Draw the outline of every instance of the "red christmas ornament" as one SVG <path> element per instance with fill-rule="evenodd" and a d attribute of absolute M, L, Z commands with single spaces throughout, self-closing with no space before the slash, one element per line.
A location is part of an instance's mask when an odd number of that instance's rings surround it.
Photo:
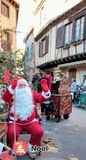
<path fill-rule="evenodd" d="M 4 83 L 7 84 L 9 83 L 10 77 L 10 71 L 9 70 L 5 70 L 4 73 Z"/>
<path fill-rule="evenodd" d="M 15 154 L 21 156 L 27 153 L 28 149 L 28 144 L 25 142 L 21 140 L 20 140 L 16 142 L 15 142 L 13 146 L 13 149 L 14 153 L 17 153 Z"/>

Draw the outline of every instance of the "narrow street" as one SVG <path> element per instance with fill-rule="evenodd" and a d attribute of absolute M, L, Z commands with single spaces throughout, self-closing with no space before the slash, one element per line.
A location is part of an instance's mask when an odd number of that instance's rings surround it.
<path fill-rule="evenodd" d="M 68 0 L 19 0 L 0 0 L 0 71 L 0 143 L 0 160 L 31 160 L 30 157 L 34 160 L 86 160 L 86 0 L 74 0 L 76 1 Z M 41 123 L 41 116 L 40 106 L 43 106 L 46 115 L 42 115 L 42 125 Z M 24 141 L 26 143 L 20 142 L 19 144 L 18 140 Z M 37 152 L 41 154 L 36 157 Z M 52 111 L 54 115 L 50 115 Z M 31 152 L 35 152 L 34 156 Z M 83 107 L 78 106 L 83 104 Z M 38 118 L 38 123 L 36 122 Z"/>
<path fill-rule="evenodd" d="M 63 119 L 63 117 L 62 117 L 60 122 L 58 123 L 55 122 L 55 119 L 50 120 L 46 121 L 46 117 L 44 115 L 43 118 L 43 123 L 42 125 L 44 129 L 44 136 L 42 140 L 42 144 L 43 146 L 46 145 L 47 145 L 46 143 L 43 142 L 45 140 L 50 140 L 50 142 L 48 144 L 50 146 L 54 148 L 49 148 L 51 149 L 45 152 L 42 152 L 41 156 L 37 156 L 36 160 L 86 160 L 86 110 L 82 108 L 78 108 L 75 103 L 74 105 L 73 103 L 72 112 L 68 120 Z M 19 158 L 18 159 L 18 160 L 22 160 L 25 158 L 23 157 Z M 24 138 L 23 136 L 22 139 Z M 20 138 L 21 140 L 21 137 Z"/>

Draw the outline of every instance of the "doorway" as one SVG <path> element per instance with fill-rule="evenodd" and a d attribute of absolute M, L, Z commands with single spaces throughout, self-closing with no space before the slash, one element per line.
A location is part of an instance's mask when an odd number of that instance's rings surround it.
<path fill-rule="evenodd" d="M 76 79 L 76 68 L 72 68 L 70 69 L 69 70 L 69 78 L 71 81 L 72 78 Z"/>

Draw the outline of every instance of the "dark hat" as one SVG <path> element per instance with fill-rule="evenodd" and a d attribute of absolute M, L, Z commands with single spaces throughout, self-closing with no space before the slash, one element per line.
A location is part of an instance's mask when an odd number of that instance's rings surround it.
<path fill-rule="evenodd" d="M 46 70 L 46 74 L 50 75 L 51 73 L 51 71 L 50 70 Z"/>

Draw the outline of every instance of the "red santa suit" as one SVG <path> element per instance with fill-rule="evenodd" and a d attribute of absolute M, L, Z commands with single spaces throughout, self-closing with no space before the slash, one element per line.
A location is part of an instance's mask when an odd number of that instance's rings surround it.
<path fill-rule="evenodd" d="M 49 81 L 48 86 L 51 91 L 52 83 L 52 79 L 53 79 L 51 75 L 44 74 L 44 78 L 48 80 Z"/>
<path fill-rule="evenodd" d="M 52 81 L 53 79 L 51 75 L 49 74 L 44 74 L 43 80 L 44 79 L 48 80 L 47 81 L 48 86 L 51 92 L 52 85 Z M 46 106 L 50 104 L 51 100 L 49 99 L 45 99 L 47 100 L 42 103 L 41 104 L 41 113 L 45 112 L 43 111 L 46 110 Z"/>
<path fill-rule="evenodd" d="M 40 146 L 40 142 L 43 135 L 43 130 L 41 126 L 39 124 L 36 118 L 36 107 L 37 107 L 36 103 L 41 103 L 43 102 L 50 97 L 51 93 L 47 86 L 47 91 L 46 88 L 46 84 L 42 84 L 44 85 L 43 89 L 45 90 L 41 93 L 36 92 L 38 91 L 31 91 L 30 87 L 28 85 L 26 80 L 25 79 L 21 79 L 17 81 L 17 86 L 15 87 L 13 88 L 11 84 L 6 90 L 2 97 L 3 100 L 8 103 L 9 107 L 8 109 L 10 121 L 9 122 L 8 137 L 8 141 L 10 142 L 9 146 L 12 148 L 13 148 L 14 140 L 14 119 L 15 117 L 16 125 L 16 139 L 17 141 L 20 134 L 23 130 L 25 130 L 29 133 L 31 134 L 30 141 L 29 139 L 29 144 L 32 145 Z M 25 88 L 18 89 L 18 84 L 21 83 L 22 85 L 22 82 L 26 83 L 27 87 Z M 15 90 L 13 89 L 15 88 Z"/>

